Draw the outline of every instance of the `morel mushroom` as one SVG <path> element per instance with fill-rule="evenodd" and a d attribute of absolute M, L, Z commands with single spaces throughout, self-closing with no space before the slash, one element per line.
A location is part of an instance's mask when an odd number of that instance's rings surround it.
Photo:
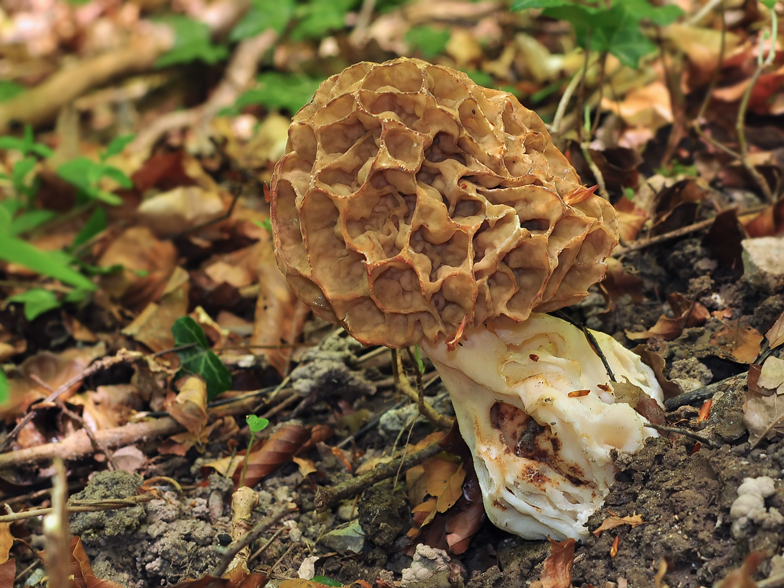
<path fill-rule="evenodd" d="M 580 301 L 605 272 L 604 260 L 618 242 L 614 208 L 580 184 L 576 171 L 554 145 L 541 119 L 509 93 L 480 87 L 460 72 L 414 59 L 401 58 L 381 64 L 359 63 L 324 81 L 309 104 L 293 118 L 286 155 L 276 165 L 271 184 L 271 217 L 278 264 L 296 293 L 320 316 L 342 326 L 362 343 L 402 347 L 422 343 L 452 394 L 460 428 L 472 451 L 488 514 L 494 524 L 527 538 L 586 536 L 585 521 L 606 496 L 614 471 L 610 450 L 635 451 L 652 432 L 644 428 L 645 420 L 628 405 L 616 402 L 607 371 L 580 331 L 563 321 L 539 314 Z M 652 371 L 613 339 L 595 334 L 616 375 L 642 387 L 647 394 L 662 401 Z"/>

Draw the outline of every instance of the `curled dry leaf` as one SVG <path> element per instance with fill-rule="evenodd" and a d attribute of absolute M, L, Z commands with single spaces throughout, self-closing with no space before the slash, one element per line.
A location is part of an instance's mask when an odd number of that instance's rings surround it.
<path fill-rule="evenodd" d="M 16 578 L 16 562 L 14 557 L 0 564 L 0 586 L 4 588 L 14 586 L 14 581 Z"/>
<path fill-rule="evenodd" d="M 244 483 L 249 487 L 253 487 L 259 480 L 275 471 L 290 460 L 310 437 L 310 429 L 299 425 L 283 425 L 271 434 L 269 438 L 260 449 L 251 453 L 248 457 L 248 465 Z M 239 482 L 241 472 L 238 468 L 232 477 L 236 486 Z"/>
<path fill-rule="evenodd" d="M 599 527 L 592 532 L 596 537 L 600 536 L 602 532 L 624 525 L 628 525 L 634 528 L 639 525 L 644 523 L 641 515 L 635 513 L 634 515 L 622 517 L 612 516 L 605 518 L 600 527 Z"/>
<path fill-rule="evenodd" d="M 176 397 L 170 396 L 163 406 L 168 414 L 195 436 L 199 435 L 207 423 L 208 418 L 207 411 L 207 391 L 205 382 L 201 377 L 191 376 L 184 380 Z"/>
<path fill-rule="evenodd" d="M 97 578 L 94 573 L 80 538 L 78 537 L 72 537 L 70 541 L 71 555 L 71 572 L 74 583 L 78 586 L 88 588 L 122 588 L 121 585 L 109 580 L 105 580 Z"/>
<path fill-rule="evenodd" d="M 0 564 L 8 561 L 10 549 L 13 545 L 14 540 L 10 530 L 10 523 L 0 523 Z M 0 586 L 4 586 L 1 583 Z"/>
<path fill-rule="evenodd" d="M 757 567 L 765 558 L 765 554 L 758 551 L 754 551 L 747 556 L 741 567 L 731 571 L 723 580 L 716 584 L 717 588 L 757 588 L 757 584 L 751 577 Z"/>

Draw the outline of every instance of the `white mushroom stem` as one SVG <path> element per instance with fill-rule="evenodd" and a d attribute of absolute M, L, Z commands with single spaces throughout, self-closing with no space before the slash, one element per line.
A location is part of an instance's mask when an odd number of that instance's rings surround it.
<path fill-rule="evenodd" d="M 521 324 L 502 319 L 466 330 L 461 344 L 451 352 L 445 343 L 423 345 L 451 394 L 461 433 L 471 449 L 488 516 L 496 526 L 527 539 L 560 538 L 585 538 L 589 532 L 585 525 L 590 515 L 603 503 L 616 474 L 610 451 L 634 452 L 641 448 L 645 438 L 656 434 L 644 425 L 648 422 L 627 403 L 618 402 L 614 394 L 621 392 L 611 380 L 601 360 L 580 330 L 565 321 L 545 315 L 535 314 Z M 663 395 L 652 370 L 635 355 L 604 333 L 593 333 L 617 381 L 631 383 L 661 404 Z"/>

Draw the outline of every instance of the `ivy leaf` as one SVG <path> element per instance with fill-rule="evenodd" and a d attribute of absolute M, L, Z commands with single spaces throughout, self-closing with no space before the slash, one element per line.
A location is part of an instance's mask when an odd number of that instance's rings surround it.
<path fill-rule="evenodd" d="M 9 297 L 7 301 L 13 303 L 22 303 L 24 306 L 24 313 L 27 320 L 32 321 L 43 313 L 60 307 L 61 303 L 53 292 L 49 290 L 38 288 L 33 288 L 20 294 Z"/>
<path fill-rule="evenodd" d="M 186 373 L 199 375 L 205 380 L 207 387 L 208 401 L 213 399 L 222 393 L 230 389 L 232 382 L 231 373 L 211 349 L 203 329 L 191 316 L 185 316 L 176 320 L 171 329 L 177 347 L 192 345 L 192 347 L 178 351 L 181 361 L 181 370 Z"/>
<path fill-rule="evenodd" d="M 255 36 L 270 28 L 279 33 L 283 32 L 294 14 L 295 4 L 293 0 L 253 0 L 250 8 L 246 14 L 232 30 L 229 36 L 231 41 L 240 41 Z"/>
<path fill-rule="evenodd" d="M 303 75 L 293 74 L 285 74 L 277 72 L 266 72 L 257 77 L 257 87 L 247 91 L 239 97 L 232 110 L 238 111 L 246 106 L 260 104 L 269 109 L 284 109 L 294 113 L 311 100 L 313 95 L 323 80 L 311 78 Z"/>
<path fill-rule="evenodd" d="M 226 47 L 213 44 L 210 37 L 210 29 L 206 24 L 180 15 L 172 15 L 157 18 L 156 21 L 169 26 L 175 31 L 175 41 L 172 49 L 160 57 L 155 64 L 158 69 L 181 63 L 186 63 L 197 60 L 201 60 L 209 64 L 215 63 L 227 57 L 229 52 Z"/>

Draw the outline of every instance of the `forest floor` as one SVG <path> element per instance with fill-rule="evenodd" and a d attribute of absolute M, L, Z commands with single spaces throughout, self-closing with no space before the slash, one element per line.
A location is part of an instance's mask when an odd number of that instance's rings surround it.
<path fill-rule="evenodd" d="M 776 402 L 784 387 L 784 217 L 783 52 L 769 41 L 781 4 L 684 0 L 640 11 L 629 30 L 609 8 L 594 21 L 585 7 L 513 12 L 505 2 L 448 0 L 199 2 L 17 0 L 0 10 L 0 199 L 0 417 L 0 502 L 0 586 L 67 586 L 262 586 L 296 588 L 361 584 L 361 588 L 512 588 L 537 582 L 546 587 L 772 587 L 784 584 L 784 410 Z M 288 287 L 275 262 L 265 195 L 274 164 L 284 152 L 290 118 L 325 78 L 356 62 L 412 55 L 465 71 L 479 84 L 512 92 L 541 116 L 585 183 L 610 200 L 620 221 L 621 243 L 608 260 L 607 276 L 583 301 L 563 310 L 572 321 L 610 335 L 649 364 L 665 392 L 666 410 L 652 418 L 659 431 L 637 454 L 615 454 L 616 480 L 603 505 L 588 521 L 589 538 L 576 542 L 527 541 L 503 532 L 487 521 L 468 449 L 449 421 L 455 411 L 428 358 L 395 353 L 384 347 L 366 347 L 312 313 Z M 441 420 L 425 418 L 405 392 L 419 386 Z M 594 32 L 591 52 L 580 47 L 587 40 L 560 17 Z M 221 579 L 237 553 L 245 563 Z M 607 47 L 595 45 L 601 34 L 616 35 Z M 253 528 L 248 551 L 237 544 Z M 253 487 L 250 499 L 235 489 Z"/>

